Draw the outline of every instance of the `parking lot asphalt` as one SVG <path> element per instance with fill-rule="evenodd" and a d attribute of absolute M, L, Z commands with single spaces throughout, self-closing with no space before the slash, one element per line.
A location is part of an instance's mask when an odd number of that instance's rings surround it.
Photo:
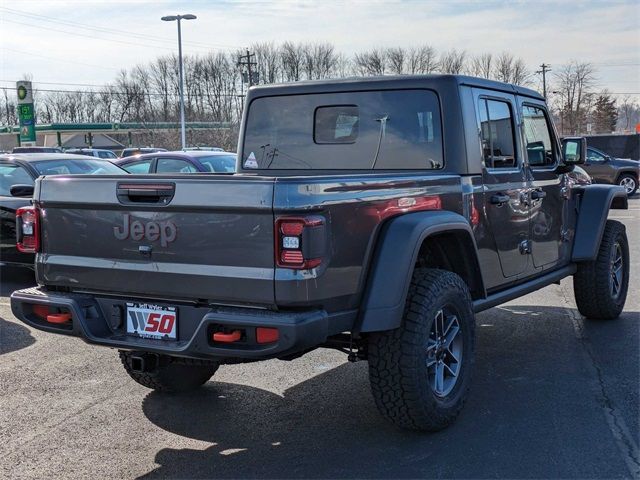
<path fill-rule="evenodd" d="M 628 301 L 623 315 L 615 321 L 596 322 L 583 319 L 575 308 L 571 278 L 477 316 L 478 347 L 474 378 L 467 404 L 457 422 L 445 431 L 429 435 L 400 431 L 379 417 L 369 391 L 366 362 L 347 363 L 344 354 L 322 348 L 292 362 L 275 361 L 222 367 L 204 388 L 190 395 L 159 395 L 136 384 L 126 375 L 114 350 L 89 346 L 78 339 L 44 333 L 27 327 L 12 317 L 8 297 L 13 290 L 34 284 L 30 271 L 0 270 L 0 477 L 4 478 L 150 478 L 161 477 L 198 478 L 490 478 L 639 478 L 640 402 L 640 198 L 635 196 L 628 211 L 612 211 L 611 216 L 626 224 L 631 246 L 632 273 Z"/>

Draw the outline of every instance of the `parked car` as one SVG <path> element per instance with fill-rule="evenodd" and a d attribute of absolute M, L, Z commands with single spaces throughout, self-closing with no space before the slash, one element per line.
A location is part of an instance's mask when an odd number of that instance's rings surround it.
<path fill-rule="evenodd" d="M 591 176 L 579 165 L 575 165 L 572 171 L 566 174 L 569 180 L 575 185 L 589 185 L 593 183 Z"/>
<path fill-rule="evenodd" d="M 18 154 L 0 155 L 0 263 L 27 266 L 33 266 L 34 257 L 32 253 L 24 253 L 19 251 L 16 246 L 16 211 L 20 208 L 30 205 L 34 189 L 35 179 L 41 175 L 108 174 L 125 175 L 125 171 L 106 160 L 100 159 L 91 159 L 81 155 L 50 153 L 30 153 L 28 154 Z"/>
<path fill-rule="evenodd" d="M 236 161 L 237 157 L 235 153 L 211 151 L 177 151 L 173 152 L 162 152 L 138 155 L 119 159 L 113 162 L 130 173 L 140 174 L 153 173 L 234 173 L 236 169 Z"/>
<path fill-rule="evenodd" d="M 11 152 L 15 154 L 20 153 L 63 153 L 62 149 L 58 147 L 52 147 L 30 146 L 22 146 L 18 147 L 14 147 Z"/>
<path fill-rule="evenodd" d="M 607 217 L 610 208 L 628 208 L 628 199 L 622 187 L 605 185 L 572 186 L 565 175 L 586 159 L 585 138 L 558 139 L 544 98 L 535 91 L 518 86 L 464 76 L 430 75 L 320 81 L 258 87 L 248 90 L 238 150 L 239 173 L 222 178 L 217 175 L 133 175 L 125 179 L 40 177 L 34 204 L 19 221 L 23 240 L 36 252 L 38 288 L 13 292 L 11 302 L 13 314 L 32 328 L 83 338 L 87 343 L 118 349 L 126 373 L 139 384 L 163 392 L 191 390 L 207 382 L 221 364 L 273 358 L 291 360 L 322 346 L 344 352 L 351 361 L 368 360 L 373 398 L 382 415 L 400 427 L 415 430 L 440 430 L 455 421 L 467 396 L 476 355 L 475 314 L 573 276 L 578 312 L 591 319 L 612 320 L 623 312 L 629 284 L 629 247 L 624 224 Z M 519 365 L 519 374 L 527 377 L 527 365 Z"/>
<path fill-rule="evenodd" d="M 587 157 L 583 167 L 592 178 L 593 183 L 608 184 L 614 184 L 622 186 L 625 190 L 628 196 L 634 195 L 638 189 L 640 174 L 640 162 L 634 160 L 617 158 L 606 154 L 606 153 L 593 147 L 587 147 Z"/>
<path fill-rule="evenodd" d="M 65 153 L 82 155 L 105 159 L 114 160 L 118 158 L 116 154 L 113 151 L 105 149 L 83 148 L 78 149 L 69 149 L 65 151 Z"/>
<path fill-rule="evenodd" d="M 148 153 L 165 152 L 168 150 L 163 148 L 147 147 L 132 147 L 130 148 L 126 148 L 122 150 L 120 157 L 121 158 Z"/>

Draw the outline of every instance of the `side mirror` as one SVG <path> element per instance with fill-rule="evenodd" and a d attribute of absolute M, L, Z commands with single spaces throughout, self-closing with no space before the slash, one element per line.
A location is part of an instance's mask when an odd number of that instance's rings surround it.
<path fill-rule="evenodd" d="M 586 159 L 587 147 L 586 138 L 582 137 L 567 137 L 562 140 L 562 152 L 565 165 L 575 165 L 584 164 Z"/>
<path fill-rule="evenodd" d="M 34 193 L 34 186 L 25 184 L 15 184 L 10 187 L 10 192 L 11 196 L 16 197 L 32 197 Z"/>

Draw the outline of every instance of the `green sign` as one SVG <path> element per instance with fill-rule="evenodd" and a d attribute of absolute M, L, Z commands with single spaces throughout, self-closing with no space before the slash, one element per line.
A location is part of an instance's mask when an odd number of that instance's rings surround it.
<path fill-rule="evenodd" d="M 24 104 L 18 105 L 18 110 L 20 129 L 20 142 L 36 142 L 36 136 L 33 103 L 28 104 Z"/>

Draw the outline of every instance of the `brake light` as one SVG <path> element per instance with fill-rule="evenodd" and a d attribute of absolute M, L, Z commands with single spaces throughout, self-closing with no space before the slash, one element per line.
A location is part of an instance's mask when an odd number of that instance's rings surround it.
<path fill-rule="evenodd" d="M 308 269 L 315 268 L 321 264 L 325 251 L 325 221 L 323 217 L 317 216 L 311 216 L 301 218 L 283 217 L 276 220 L 275 225 L 275 240 L 276 244 L 275 253 L 276 266 L 293 269 Z"/>
<path fill-rule="evenodd" d="M 34 253 L 40 251 L 40 214 L 38 209 L 34 206 L 20 207 L 16 212 L 16 222 L 17 248 L 20 252 L 29 253 Z"/>

